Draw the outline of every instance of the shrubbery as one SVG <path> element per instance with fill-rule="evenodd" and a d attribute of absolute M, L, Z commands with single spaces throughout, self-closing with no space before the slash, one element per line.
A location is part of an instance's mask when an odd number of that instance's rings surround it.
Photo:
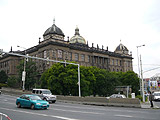
<path fill-rule="evenodd" d="M 7 87 L 7 84 L 0 83 L 0 89 L 3 87 Z"/>
<path fill-rule="evenodd" d="M 80 66 L 80 76 L 81 92 L 82 96 L 98 95 L 99 96 L 108 96 L 116 92 L 115 90 L 116 86 L 130 86 L 132 87 L 132 91 L 137 95 L 139 92 L 139 79 L 137 76 L 137 74 L 132 71 L 124 72 L 108 72 L 107 70 L 96 68 L 98 67 L 88 67 Z M 65 95 L 69 95 L 78 96 L 78 71 L 77 66 L 73 65 L 69 65 L 65 66 L 63 64 L 59 63 L 55 64 L 50 68 L 43 73 L 40 80 L 41 88 L 48 88 L 55 94 Z"/>

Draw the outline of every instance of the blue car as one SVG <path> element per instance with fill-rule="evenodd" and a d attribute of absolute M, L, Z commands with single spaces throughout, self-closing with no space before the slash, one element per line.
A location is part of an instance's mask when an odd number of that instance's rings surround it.
<path fill-rule="evenodd" d="M 18 98 L 17 97 L 16 104 L 18 108 L 24 107 L 28 107 L 32 109 L 47 109 L 49 107 L 49 103 L 46 101 L 41 99 L 39 96 L 30 94 L 25 94 L 23 95 Z"/>

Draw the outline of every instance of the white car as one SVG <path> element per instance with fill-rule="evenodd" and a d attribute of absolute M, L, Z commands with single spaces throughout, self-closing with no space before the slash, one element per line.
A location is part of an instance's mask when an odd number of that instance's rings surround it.
<path fill-rule="evenodd" d="M 54 95 L 52 95 L 51 91 L 48 89 L 33 89 L 32 92 L 32 94 L 35 94 L 39 96 L 39 98 L 40 96 L 42 100 L 45 100 L 51 103 L 55 103 L 56 101 L 56 96 Z"/>
<path fill-rule="evenodd" d="M 114 94 L 109 97 L 105 97 L 108 99 L 111 98 L 126 98 L 126 96 L 122 94 Z"/>
<path fill-rule="evenodd" d="M 155 92 L 153 93 L 154 97 L 154 101 L 160 101 L 160 90 L 159 92 Z"/>

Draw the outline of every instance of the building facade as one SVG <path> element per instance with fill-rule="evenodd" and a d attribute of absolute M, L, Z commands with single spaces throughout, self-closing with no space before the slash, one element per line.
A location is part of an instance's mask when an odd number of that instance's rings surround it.
<path fill-rule="evenodd" d="M 24 51 L 12 51 L 12 48 L 10 52 L 15 52 L 21 54 L 25 54 L 25 52 L 31 56 L 43 58 L 56 60 L 61 61 L 74 61 L 81 65 L 82 66 L 95 66 L 99 68 L 108 70 L 109 71 L 114 71 L 118 72 L 120 71 L 124 72 L 133 70 L 132 59 L 133 59 L 131 54 L 129 54 L 129 49 L 128 51 L 127 47 L 120 43 L 117 47 L 114 52 L 108 51 L 108 47 L 107 46 L 105 50 L 103 45 L 101 49 L 97 44 L 95 48 L 94 44 L 93 42 L 91 47 L 90 48 L 87 41 L 80 35 L 78 26 L 76 27 L 74 36 L 67 40 L 64 40 L 65 35 L 64 34 L 60 28 L 56 26 L 54 21 L 53 25 L 46 30 L 43 35 L 43 39 L 41 42 L 39 38 L 39 44 L 28 49 Z M 0 58 L 0 70 L 4 70 L 9 76 L 12 75 L 17 75 L 17 72 L 16 67 L 23 58 L 24 57 L 20 57 L 11 55 L 4 54 L 2 58 Z M 41 74 L 53 64 L 55 64 L 53 62 L 49 62 L 35 59 L 36 65 L 38 69 L 37 69 L 40 75 Z"/>

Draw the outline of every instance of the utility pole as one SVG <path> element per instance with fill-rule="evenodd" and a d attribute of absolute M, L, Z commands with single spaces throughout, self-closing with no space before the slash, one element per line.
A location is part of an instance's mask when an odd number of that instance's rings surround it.
<path fill-rule="evenodd" d="M 144 90 L 144 86 L 143 75 L 142 65 L 141 54 L 140 57 L 140 61 L 141 69 L 141 73 L 142 85 L 142 94 L 143 102 L 145 102 Z"/>
<path fill-rule="evenodd" d="M 26 71 L 26 57 L 25 58 L 24 56 L 24 71 L 22 73 L 22 83 L 23 81 L 22 85 L 23 83 L 22 88 L 23 93 L 25 90 L 25 85 Z M 25 56 L 26 56 L 26 48 L 22 47 L 17 45 L 17 47 L 23 48 L 24 50 L 24 52 Z"/>
<path fill-rule="evenodd" d="M 141 76 L 139 75 L 141 75 L 140 72 L 139 57 L 138 48 L 146 45 L 144 44 L 142 45 L 136 46 L 137 48 L 137 53 L 138 65 L 138 77 L 141 78 Z M 140 91 L 142 96 L 142 88 L 141 90 L 142 84 L 141 85 L 142 82 L 140 78 L 139 84 L 140 82 Z"/>

